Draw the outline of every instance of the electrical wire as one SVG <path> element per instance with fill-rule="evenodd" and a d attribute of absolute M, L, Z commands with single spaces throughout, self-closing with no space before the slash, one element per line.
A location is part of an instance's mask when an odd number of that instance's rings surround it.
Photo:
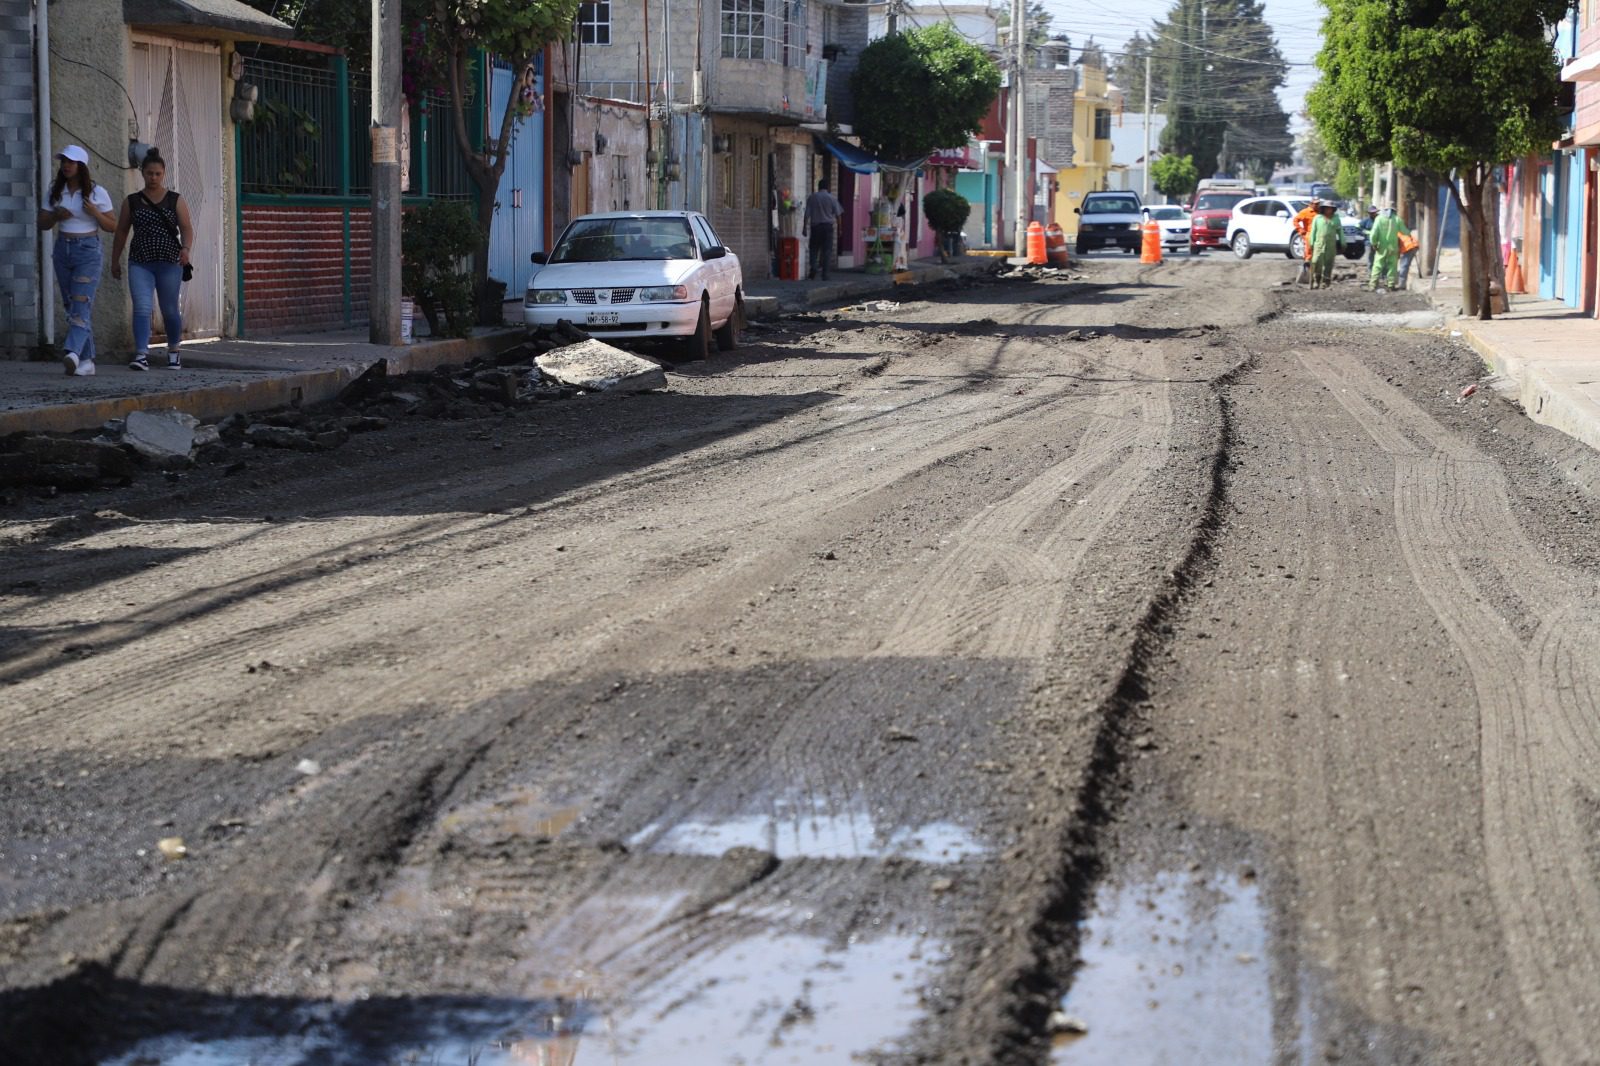
<path fill-rule="evenodd" d="M 139 115 L 136 107 L 127 88 L 119 80 L 100 68 L 71 58 L 61 54 L 52 44 L 49 49 L 52 56 L 64 62 L 86 68 L 99 74 L 114 83 L 123 92 L 133 118 L 135 130 L 135 140 L 139 140 Z M 129 166 L 121 169 L 131 169 Z"/>

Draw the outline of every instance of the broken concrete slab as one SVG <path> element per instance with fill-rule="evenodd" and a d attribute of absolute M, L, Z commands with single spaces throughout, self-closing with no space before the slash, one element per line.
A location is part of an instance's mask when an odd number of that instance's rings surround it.
<path fill-rule="evenodd" d="M 135 474 L 133 456 L 116 443 L 44 436 L 29 436 L 14 440 L 0 457 L 0 487 L 49 486 L 67 490 L 93 488 L 103 480 L 127 483 Z"/>
<path fill-rule="evenodd" d="M 246 442 L 259 447 L 269 447 L 309 451 L 318 449 L 318 443 L 305 431 L 295 428 L 264 423 L 254 423 L 246 429 L 244 436 Z"/>
<path fill-rule="evenodd" d="M 193 448 L 195 432 L 200 421 L 193 416 L 175 409 L 159 411 L 135 410 L 127 415 L 122 432 L 122 442 L 158 465 L 181 464 L 187 461 Z"/>
<path fill-rule="evenodd" d="M 536 364 L 543 374 L 557 383 L 591 391 L 639 392 L 665 388 L 667 384 L 665 372 L 655 363 L 597 340 L 590 339 L 564 347 L 537 357 Z"/>

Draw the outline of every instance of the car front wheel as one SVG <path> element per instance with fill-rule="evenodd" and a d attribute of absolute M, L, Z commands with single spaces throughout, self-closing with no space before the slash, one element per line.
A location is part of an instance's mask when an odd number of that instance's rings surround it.
<path fill-rule="evenodd" d="M 744 321 L 744 308 L 741 294 L 736 292 L 735 303 L 727 321 L 714 332 L 715 340 L 718 350 L 725 352 L 733 351 L 737 347 L 740 329 Z"/>
<path fill-rule="evenodd" d="M 1231 243 L 1232 249 L 1238 258 L 1245 260 L 1250 258 L 1254 253 L 1247 232 L 1240 231 L 1234 235 Z"/>
<path fill-rule="evenodd" d="M 1286 254 L 1289 258 L 1298 260 L 1305 257 L 1305 236 L 1297 232 L 1291 238 L 1290 244 Z"/>
<path fill-rule="evenodd" d="M 1345 257 L 1349 260 L 1360 260 L 1365 254 L 1365 247 L 1358 245 L 1346 248 L 1344 252 Z"/>
<path fill-rule="evenodd" d="M 710 355 L 711 331 L 709 311 L 706 303 L 703 297 L 701 304 L 695 332 L 682 340 L 680 347 L 680 357 L 686 361 L 706 360 Z"/>

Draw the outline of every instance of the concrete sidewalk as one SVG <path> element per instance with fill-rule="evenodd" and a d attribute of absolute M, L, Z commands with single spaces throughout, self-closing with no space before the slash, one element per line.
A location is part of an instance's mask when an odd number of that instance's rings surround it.
<path fill-rule="evenodd" d="M 1487 321 L 1463 317 L 1459 251 L 1451 250 L 1440 257 L 1441 278 L 1432 296 L 1436 306 L 1481 356 L 1492 371 L 1511 381 L 1528 416 L 1600 450 L 1600 322 L 1560 302 L 1512 293 L 1510 311 Z M 1426 293 L 1427 279 L 1414 281 Z"/>
<path fill-rule="evenodd" d="M 467 339 L 444 339 L 391 348 L 368 344 L 365 330 L 258 341 L 228 339 L 185 345 L 183 370 L 166 370 L 164 350 L 153 352 L 149 372 L 129 371 L 123 355 L 101 360 L 94 377 L 67 377 L 60 362 L 0 361 L 0 436 L 21 431 L 59 433 L 91 428 L 135 410 L 178 409 L 206 421 L 293 404 L 314 404 L 334 398 L 348 384 L 381 359 L 388 359 L 388 373 L 399 374 L 464 363 L 475 357 L 495 354 L 521 341 L 521 328 L 489 330 Z"/>

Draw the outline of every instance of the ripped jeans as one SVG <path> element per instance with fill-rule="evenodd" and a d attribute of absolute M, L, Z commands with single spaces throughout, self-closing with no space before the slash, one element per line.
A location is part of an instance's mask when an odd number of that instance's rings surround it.
<path fill-rule="evenodd" d="M 94 362 L 95 350 L 92 328 L 93 306 L 102 271 L 103 249 L 100 237 L 96 234 L 80 238 L 57 237 L 53 246 L 52 259 L 58 285 L 61 291 L 69 329 L 62 343 L 63 349 L 78 356 L 81 362 Z"/>

